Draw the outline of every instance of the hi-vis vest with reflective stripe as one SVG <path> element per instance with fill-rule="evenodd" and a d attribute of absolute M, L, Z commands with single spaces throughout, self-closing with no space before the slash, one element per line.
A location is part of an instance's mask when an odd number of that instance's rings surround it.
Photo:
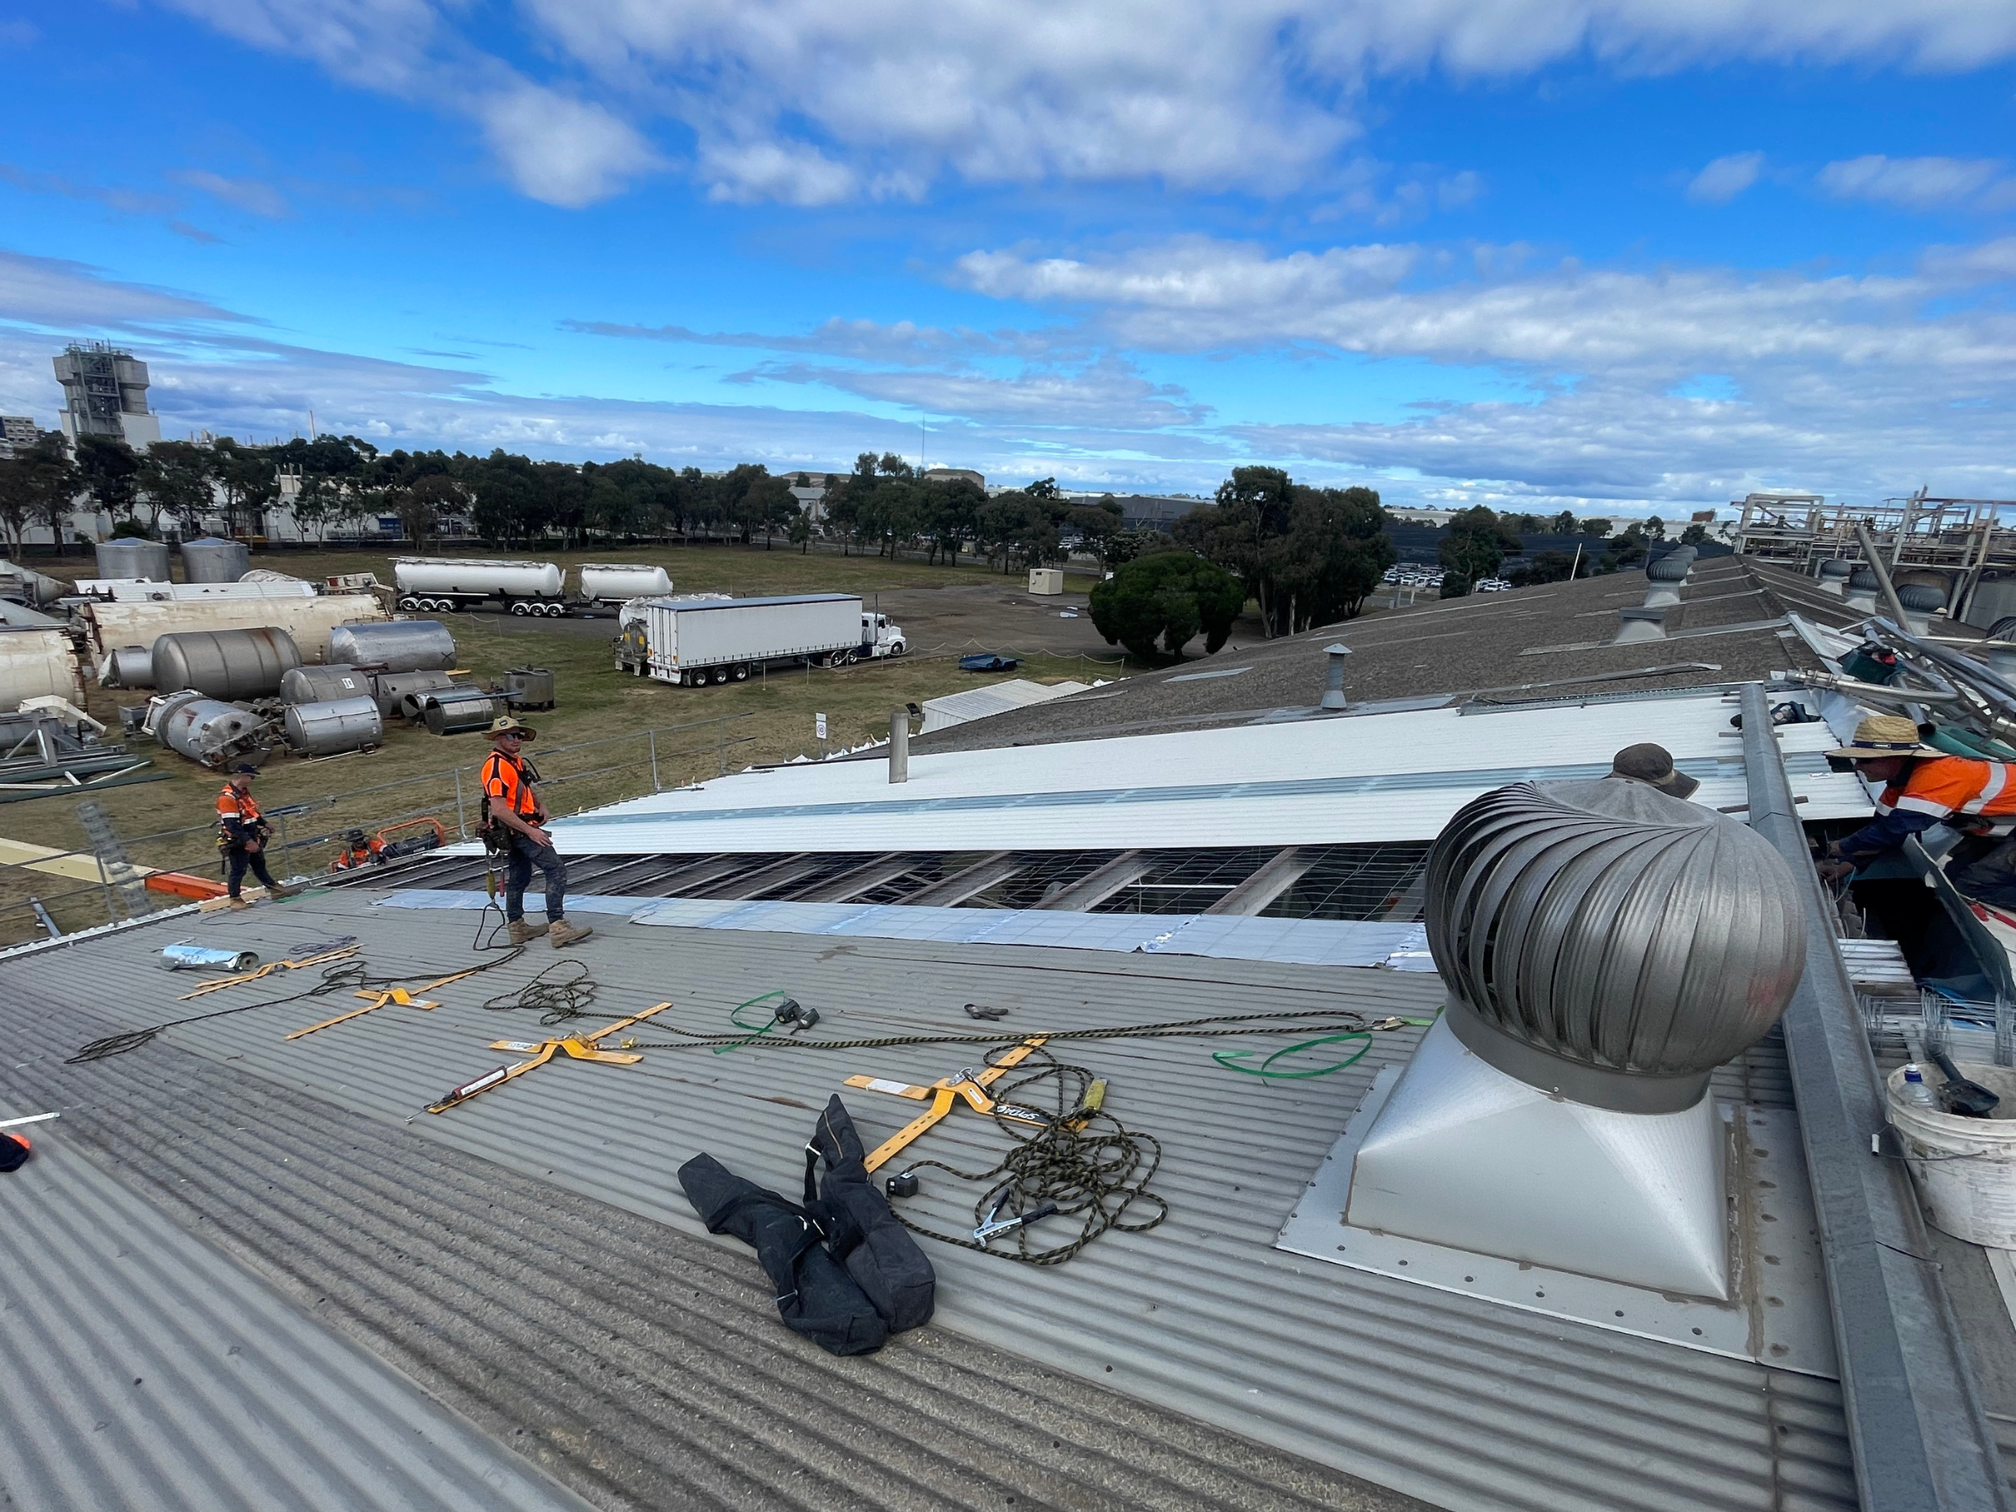
<path fill-rule="evenodd" d="M 228 833 L 230 822 L 236 821 L 246 828 L 254 827 L 262 818 L 258 805 L 249 792 L 241 795 L 234 786 L 227 783 L 218 796 L 216 807 L 219 826 Z"/>
<path fill-rule="evenodd" d="M 1977 816 L 1990 820 L 2016 816 L 2016 764 L 1949 756 L 1916 760 L 1901 785 L 1894 782 L 1883 791 L 1876 810 L 1881 815 L 1897 810 L 1922 813 L 1942 820 L 1954 816 Z"/>
<path fill-rule="evenodd" d="M 493 807 L 501 807 L 524 818 L 533 818 L 539 813 L 539 805 L 531 787 L 537 776 L 528 772 L 522 758 L 509 758 L 500 751 L 492 751 L 483 764 L 480 776 L 482 791 Z"/>

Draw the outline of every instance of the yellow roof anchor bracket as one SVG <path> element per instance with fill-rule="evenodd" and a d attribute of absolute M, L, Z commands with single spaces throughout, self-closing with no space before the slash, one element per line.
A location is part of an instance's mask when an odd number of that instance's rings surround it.
<path fill-rule="evenodd" d="M 865 1160 L 866 1171 L 873 1172 L 947 1116 L 961 1099 L 977 1112 L 1039 1122 L 1041 1115 L 994 1101 L 985 1089 L 1043 1045 L 1049 1036 L 1037 1035 L 1024 1040 L 977 1073 L 967 1067 L 926 1087 L 859 1075 L 847 1078 L 844 1085 L 930 1102 L 932 1106 L 870 1153 Z"/>
<path fill-rule="evenodd" d="M 366 1000 L 366 1006 L 359 1008 L 292 1032 L 284 1036 L 284 1040 L 292 1041 L 364 1015 L 391 1004 L 395 1004 L 430 1011 L 440 1006 L 436 1001 L 415 998 L 404 986 L 386 989 L 357 991 L 354 996 Z"/>
<path fill-rule="evenodd" d="M 480 966 L 451 973 L 410 989 L 402 987 L 359 990 L 353 995 L 367 1001 L 366 1006 L 287 1034 L 282 1039 L 290 1041 L 348 1021 L 393 1003 L 431 1011 L 440 1005 L 436 1002 L 419 998 L 414 995 L 438 989 L 474 975 L 487 968 Z"/>
<path fill-rule="evenodd" d="M 425 1108 L 428 1113 L 439 1114 L 550 1062 L 556 1055 L 579 1060 L 626 1066 L 643 1061 L 642 1054 L 603 1050 L 598 1044 L 603 1038 L 643 1021 L 673 1006 L 668 1000 L 590 1034 L 568 1036 L 537 1041 L 502 1040 L 491 1043 L 490 1049 L 519 1052 L 529 1057 L 510 1066 L 502 1066 L 451 1090 Z"/>

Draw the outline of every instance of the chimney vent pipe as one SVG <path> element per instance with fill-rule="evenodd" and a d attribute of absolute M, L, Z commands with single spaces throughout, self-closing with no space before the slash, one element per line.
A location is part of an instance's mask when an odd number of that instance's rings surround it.
<path fill-rule="evenodd" d="M 899 708 L 891 712 L 890 723 L 889 780 L 890 784 L 905 783 L 908 779 L 908 754 L 909 716 L 907 708 Z"/>
<path fill-rule="evenodd" d="M 1319 706 L 1322 710 L 1341 711 L 1348 707 L 1343 687 L 1345 658 L 1351 654 L 1350 648 L 1339 643 L 1334 643 L 1325 649 L 1328 659 L 1326 688 Z"/>

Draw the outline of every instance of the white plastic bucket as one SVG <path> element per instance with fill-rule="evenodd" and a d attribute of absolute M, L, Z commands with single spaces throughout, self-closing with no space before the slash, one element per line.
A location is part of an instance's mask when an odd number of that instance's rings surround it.
<path fill-rule="evenodd" d="M 1988 1119 L 1965 1118 L 1903 1104 L 1904 1069 L 1900 1067 L 1887 1077 L 1890 1119 L 1899 1134 L 1935 1226 L 1959 1238 L 1988 1247 L 2016 1250 L 2016 1069 L 1956 1061 L 1959 1073 L 1998 1094 L 2003 1100 Z M 1924 1070 L 1927 1085 L 1937 1091 L 1940 1074 L 1929 1064 Z"/>

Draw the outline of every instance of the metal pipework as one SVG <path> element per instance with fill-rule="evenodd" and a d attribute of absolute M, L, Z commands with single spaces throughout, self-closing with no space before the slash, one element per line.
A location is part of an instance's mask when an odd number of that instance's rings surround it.
<path fill-rule="evenodd" d="M 892 711 L 890 718 L 890 739 L 888 780 L 892 784 L 905 783 L 908 779 L 908 756 L 909 716 L 907 708 L 900 708 Z"/>
<path fill-rule="evenodd" d="M 1855 526 L 1857 538 L 1863 552 L 1865 563 L 1876 577 L 1879 588 L 1895 622 L 1900 625 L 1907 621 L 1907 614 L 1899 598 L 1887 566 L 1881 559 L 1866 522 L 1858 520 Z"/>
<path fill-rule="evenodd" d="M 1853 697 L 1900 704 L 1915 703 L 1956 703 L 1962 701 L 1962 695 L 1956 691 L 1951 692 L 1891 687 L 1827 673 L 1791 670 L 1773 673 L 1773 682 L 1843 693 Z"/>
<path fill-rule="evenodd" d="M 1352 654 L 1348 646 L 1338 643 L 1326 647 L 1328 662 L 1326 688 L 1319 705 L 1322 710 L 1343 711 L 1348 707 L 1343 685 L 1344 681 L 1345 658 Z"/>

